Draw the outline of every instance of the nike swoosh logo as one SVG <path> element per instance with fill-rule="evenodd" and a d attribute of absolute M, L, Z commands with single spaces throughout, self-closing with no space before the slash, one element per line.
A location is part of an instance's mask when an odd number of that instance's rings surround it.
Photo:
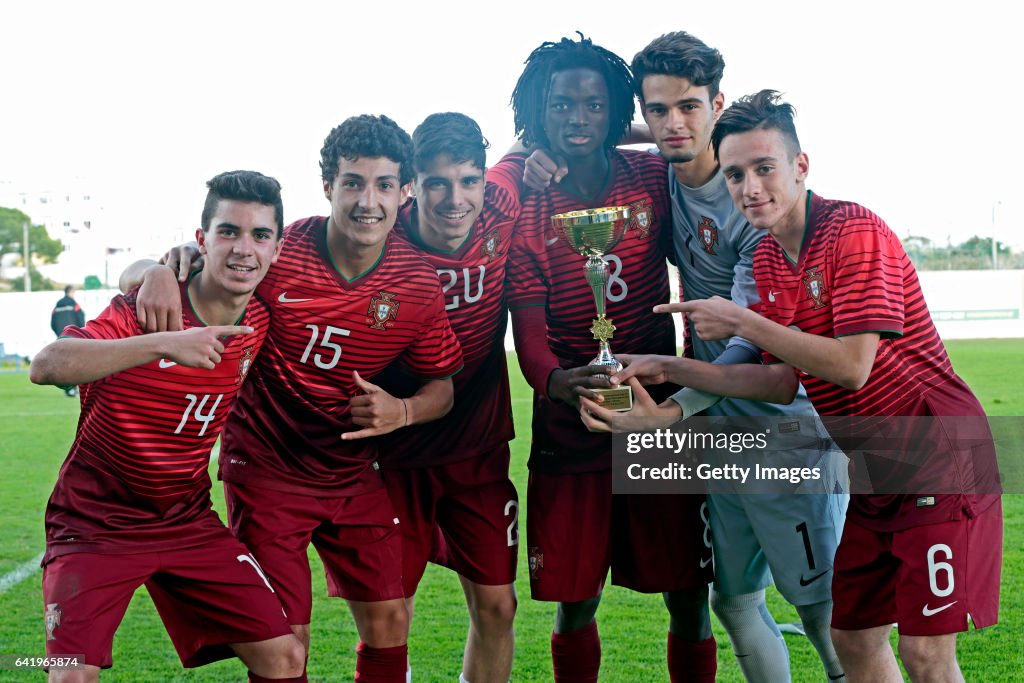
<path fill-rule="evenodd" d="M 806 579 L 801 575 L 799 582 L 801 586 L 805 587 L 816 581 L 829 572 L 829 570 L 825 570 L 809 579 Z"/>
<path fill-rule="evenodd" d="M 279 303 L 294 303 L 311 301 L 311 298 L 288 298 L 286 293 L 281 293 L 278 298 Z"/>
<path fill-rule="evenodd" d="M 560 238 L 559 237 L 555 237 L 550 239 L 546 240 L 546 244 L 549 246 L 553 245 L 557 242 L 558 242 Z"/>
<path fill-rule="evenodd" d="M 775 297 L 774 292 L 770 290 L 768 294 L 768 301 L 771 302 L 775 302 Z"/>
<path fill-rule="evenodd" d="M 713 559 L 710 558 L 706 559 L 701 559 L 699 563 L 700 568 L 704 568 L 709 564 L 710 564 L 712 560 Z"/>
<path fill-rule="evenodd" d="M 164 359 L 160 359 L 159 363 L 159 367 L 163 369 L 173 367 L 178 363 Z"/>
<path fill-rule="evenodd" d="M 928 617 L 932 616 L 947 609 L 957 603 L 959 601 L 954 601 L 952 602 L 940 607 L 932 609 L 926 604 L 923 606 L 922 612 L 923 616 Z"/>

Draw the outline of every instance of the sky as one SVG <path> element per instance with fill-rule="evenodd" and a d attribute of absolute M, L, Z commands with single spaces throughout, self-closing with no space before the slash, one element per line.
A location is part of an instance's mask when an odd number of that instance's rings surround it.
<path fill-rule="evenodd" d="M 581 32 L 627 60 L 662 32 L 686 30 L 723 52 L 727 67 L 722 86 L 727 102 L 765 87 L 778 90 L 797 108 L 797 128 L 810 161 L 809 188 L 826 197 L 856 201 L 878 213 L 900 237 L 919 234 L 942 244 L 957 243 L 977 233 L 1024 247 L 1020 218 L 1024 139 L 1015 123 L 1024 103 L 1018 73 L 1023 63 L 1018 26 L 1006 2 L 947 3 L 900 0 L 833 3 L 737 0 L 717 3 L 524 0 L 520 2 L 242 2 L 14 2 L 0 3 L 0 183 L 21 188 L 87 187 L 105 210 L 93 233 L 109 247 L 169 243 L 197 228 L 207 179 L 222 171 L 247 167 L 273 176 L 282 182 L 286 221 L 327 212 L 318 169 L 319 149 L 328 131 L 347 117 L 361 113 L 388 114 L 410 132 L 429 112 L 461 111 L 477 119 L 492 144 L 491 164 L 514 142 L 509 97 L 528 53 L 542 42 Z"/>

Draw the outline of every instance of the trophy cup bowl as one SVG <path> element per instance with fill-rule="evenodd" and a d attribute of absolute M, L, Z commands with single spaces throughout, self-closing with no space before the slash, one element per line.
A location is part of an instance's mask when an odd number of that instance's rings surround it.
<path fill-rule="evenodd" d="M 561 213 L 551 217 L 553 228 L 557 236 L 574 251 L 587 258 L 584 268 L 586 278 L 592 289 L 597 315 L 590 330 L 594 337 L 599 343 L 599 354 L 588 364 L 608 367 L 608 375 L 622 369 L 621 363 L 612 355 L 608 341 L 612 338 L 615 327 L 605 314 L 605 290 L 610 270 L 602 257 L 617 245 L 626 231 L 630 215 L 630 207 L 614 206 Z M 624 411 L 632 409 L 632 393 L 630 387 L 623 386 L 612 389 L 591 389 L 603 397 L 603 406 L 613 410 Z"/>

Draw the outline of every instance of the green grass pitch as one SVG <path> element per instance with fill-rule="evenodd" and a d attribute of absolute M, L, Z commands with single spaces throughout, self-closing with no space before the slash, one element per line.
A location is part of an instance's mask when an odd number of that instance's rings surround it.
<path fill-rule="evenodd" d="M 0 577 L 5 577 L 38 556 L 43 548 L 43 508 L 75 429 L 79 405 L 56 388 L 32 386 L 24 373 L 0 375 Z M 960 636 L 959 659 L 968 681 L 1021 681 L 1024 669 L 1024 495 L 1004 496 L 1005 532 L 1000 625 Z M 666 681 L 664 658 L 667 617 L 659 596 L 641 595 L 609 586 L 598 615 L 603 641 L 602 681 Z M 410 642 L 414 681 L 457 681 L 467 623 L 462 594 L 456 576 L 446 570 L 430 566 L 419 591 Z M 235 659 L 190 671 L 182 669 L 145 590 L 137 592 L 114 642 L 115 667 L 103 674 L 104 681 L 244 681 L 244 667 Z M 1024 344 L 1019 340 L 979 340 L 947 342 L 955 367 L 974 389 L 990 415 L 1024 416 Z M 326 598 L 322 570 L 314 556 L 314 610 L 309 672 L 311 681 L 351 681 L 356 635 L 343 601 Z M 45 649 L 39 571 L 12 585 L 0 583 L 0 654 L 42 655 Z M 515 681 L 551 681 L 549 643 L 554 605 L 529 600 L 525 549 L 521 549 L 518 589 L 520 604 L 516 627 Z M 514 406 L 518 438 L 513 445 L 512 476 L 525 500 L 531 395 L 512 361 Z M 787 635 L 795 681 L 820 681 L 825 677 L 807 639 Z M 719 645 L 719 679 L 728 682 L 742 680 L 725 633 L 715 621 L 715 632 Z M 775 593 L 769 593 L 771 611 L 779 621 L 796 621 L 796 614 Z M 44 680 L 42 672 L 0 670 L 0 681 Z M 215 484 L 214 501 L 223 518 L 223 499 Z"/>

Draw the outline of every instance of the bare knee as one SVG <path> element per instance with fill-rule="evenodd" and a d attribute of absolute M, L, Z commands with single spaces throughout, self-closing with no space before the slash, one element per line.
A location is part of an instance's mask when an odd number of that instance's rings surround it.
<path fill-rule="evenodd" d="M 87 665 L 80 669 L 74 669 L 50 670 L 48 676 L 48 683 L 96 683 L 99 679 L 100 668 L 95 666 Z"/>
<path fill-rule="evenodd" d="M 475 626 L 481 631 L 487 633 L 504 633 L 512 628 L 518 605 L 517 599 L 512 585 L 496 587 L 485 587 L 490 590 L 478 592 L 468 603 L 471 618 Z"/>
<path fill-rule="evenodd" d="M 557 604 L 555 631 L 559 633 L 571 633 L 586 627 L 594 620 L 601 598 L 600 594 L 595 597 L 584 601 L 568 603 L 562 602 Z"/>
<path fill-rule="evenodd" d="M 695 589 L 684 590 L 668 593 L 663 593 L 663 599 L 670 616 L 670 631 L 675 635 L 687 641 L 699 641 L 707 639 L 712 635 L 709 608 L 709 595 L 707 586 L 702 586 Z"/>
<path fill-rule="evenodd" d="M 397 599 L 375 602 L 362 602 L 350 601 L 349 605 L 354 617 L 360 638 L 367 645 L 374 648 L 382 648 L 399 646 L 406 643 L 409 627 L 409 618 L 404 599 Z"/>
<path fill-rule="evenodd" d="M 287 672 L 283 677 L 296 677 L 301 676 L 306 667 L 307 653 L 307 649 L 297 637 L 292 637 L 280 655 L 281 665 Z"/>
<path fill-rule="evenodd" d="M 300 676 L 305 668 L 306 649 L 294 633 L 256 642 L 236 643 L 231 646 L 235 653 L 245 664 L 250 671 L 264 678 L 294 678 Z"/>
<path fill-rule="evenodd" d="M 901 659 L 913 681 L 951 681 L 962 680 L 956 658 L 956 634 L 932 636 L 914 636 L 900 635 L 898 648 Z"/>
<path fill-rule="evenodd" d="M 833 645 L 842 659 L 852 659 L 861 660 L 874 656 L 880 651 L 889 648 L 888 634 L 891 627 L 886 626 L 875 629 L 851 630 L 832 629 L 831 633 Z"/>

